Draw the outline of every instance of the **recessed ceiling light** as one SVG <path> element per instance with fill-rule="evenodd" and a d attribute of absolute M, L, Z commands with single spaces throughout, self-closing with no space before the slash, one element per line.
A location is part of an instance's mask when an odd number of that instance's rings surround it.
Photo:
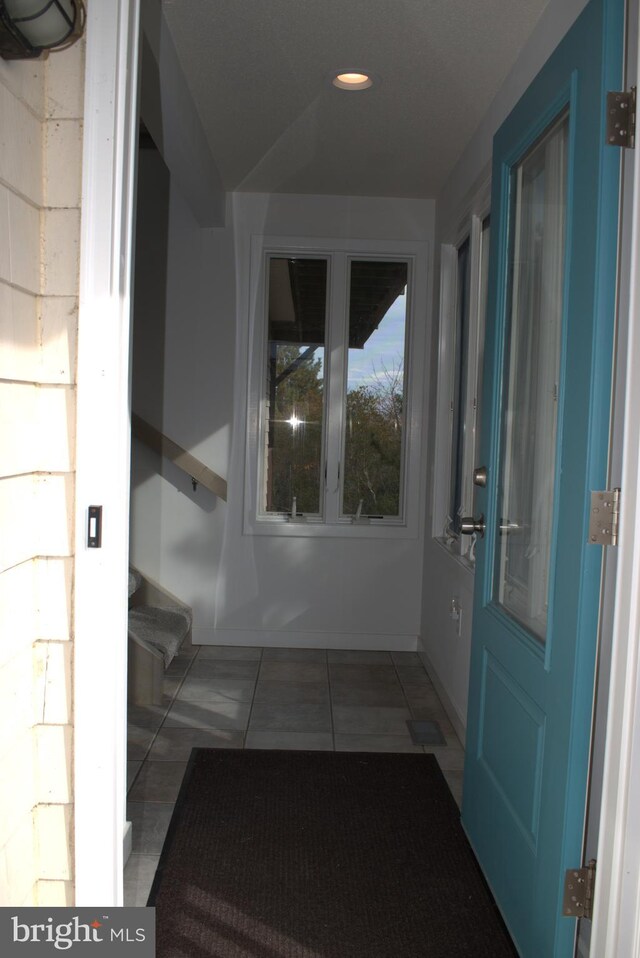
<path fill-rule="evenodd" d="M 336 75 L 332 81 L 333 85 L 341 89 L 348 90 L 361 90 L 371 87 L 373 81 L 369 75 L 358 72 L 344 72 Z"/>

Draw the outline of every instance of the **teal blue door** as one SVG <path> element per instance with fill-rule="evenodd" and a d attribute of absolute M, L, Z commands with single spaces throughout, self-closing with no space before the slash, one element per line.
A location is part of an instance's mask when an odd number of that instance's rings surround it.
<path fill-rule="evenodd" d="M 481 461 L 487 470 L 486 486 L 477 490 L 476 518 L 485 516 L 486 534 L 478 542 L 463 811 L 463 824 L 522 958 L 571 958 L 577 922 L 561 915 L 564 870 L 580 865 L 587 786 L 603 547 L 588 544 L 590 490 L 606 488 L 615 303 L 620 151 L 605 145 L 605 90 L 621 88 L 624 10 L 622 0 L 592 0 L 495 136 L 492 181 L 490 279 L 485 350 Z"/>

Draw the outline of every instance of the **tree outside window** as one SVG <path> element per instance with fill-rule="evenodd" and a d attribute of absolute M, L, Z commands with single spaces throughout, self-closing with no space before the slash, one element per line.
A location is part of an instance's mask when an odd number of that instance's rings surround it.
<path fill-rule="evenodd" d="M 335 521 L 367 522 L 403 518 L 407 402 L 405 370 L 410 279 L 408 258 L 358 257 L 335 253 L 322 256 L 267 254 L 267 334 L 264 357 L 260 514 L 266 517 L 312 522 Z M 341 316 L 336 304 L 345 302 Z M 334 262 L 341 257 L 338 270 Z"/>

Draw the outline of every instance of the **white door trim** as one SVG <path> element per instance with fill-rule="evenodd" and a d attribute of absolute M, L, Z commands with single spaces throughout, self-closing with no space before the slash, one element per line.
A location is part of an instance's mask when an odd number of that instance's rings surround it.
<path fill-rule="evenodd" d="M 637 146 L 634 154 L 628 156 L 634 165 L 632 209 L 632 239 L 626 369 L 624 444 L 623 449 L 621 530 L 618 555 L 615 608 L 602 801 L 601 806 L 594 911 L 590 953 L 594 958 L 620 956 L 638 958 L 640 953 L 640 820 L 637 811 L 640 806 L 640 379 L 637 374 L 640 366 L 640 151 Z M 640 54 L 640 35 L 630 39 Z"/>
<path fill-rule="evenodd" d="M 99 0 L 88 5 L 86 48 L 77 395 L 76 522 L 75 551 L 74 642 L 75 903 L 79 906 L 115 906 L 122 905 L 123 835 L 125 825 L 127 593 L 130 450 L 129 384 L 131 259 L 137 125 L 139 0 Z M 86 548 L 87 510 L 92 503 L 103 506 L 102 549 Z"/>

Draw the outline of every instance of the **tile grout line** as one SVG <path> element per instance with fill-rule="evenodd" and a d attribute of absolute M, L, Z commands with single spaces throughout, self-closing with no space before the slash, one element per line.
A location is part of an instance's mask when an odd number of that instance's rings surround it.
<path fill-rule="evenodd" d="M 328 650 L 325 650 L 325 662 L 327 673 L 327 682 L 329 698 L 329 711 L 331 727 L 331 732 L 332 750 L 336 752 L 335 729 L 333 706 L 333 700 L 331 684 L 331 678 L 329 656 Z"/>
<path fill-rule="evenodd" d="M 242 742 L 242 750 L 246 749 L 246 742 L 248 734 L 255 701 L 257 689 L 264 657 L 264 647 L 262 647 L 260 651 L 260 657 L 258 661 L 258 667 L 254 684 L 253 693 L 247 717 L 246 725 L 243 731 Z"/>
<path fill-rule="evenodd" d="M 407 711 L 413 720 L 414 717 L 414 711 L 409 702 L 401 676 L 398 670 L 398 665 L 391 654 L 390 655 L 398 683 L 401 688 Z M 426 748 L 422 745 L 419 747 L 424 755 L 426 753 Z"/>
<path fill-rule="evenodd" d="M 169 712 L 175 703 L 180 690 L 199 653 L 199 649 L 192 658 L 187 668 L 179 682 L 159 725 L 153 730 L 153 735 L 147 748 L 139 768 L 127 790 L 127 798 L 131 790 L 142 772 L 145 765 L 149 760 L 150 753 L 161 729 L 164 727 L 164 723 Z"/>
<path fill-rule="evenodd" d="M 196 653 L 192 657 L 190 663 L 179 681 L 175 691 L 158 727 L 150 744 L 144 761 L 147 761 L 151 750 L 161 729 L 164 727 L 167 716 L 176 702 L 179 693 L 192 667 L 200 652 L 200 647 Z"/>
<path fill-rule="evenodd" d="M 149 754 L 165 721 L 168 714 L 174 704 L 187 676 L 200 653 L 200 647 L 192 657 L 187 668 L 180 679 L 173 694 L 170 702 L 165 712 L 161 722 L 155 729 L 151 740 L 144 757 L 136 774 L 130 786 L 127 790 L 126 802 L 129 801 L 128 797 L 129 793 L 134 786 L 142 771 L 145 765 L 149 760 Z M 149 885 L 142 896 L 146 902 L 151 885 Z M 149 806 L 156 803 L 148 801 L 144 801 L 140 803 L 144 806 Z M 134 854 L 143 855 L 148 853 L 142 852 L 135 852 L 131 851 L 130 860 Z M 156 859 L 156 867 L 159 861 L 160 855 L 154 856 Z M 175 802 L 170 804 L 175 808 Z"/>

